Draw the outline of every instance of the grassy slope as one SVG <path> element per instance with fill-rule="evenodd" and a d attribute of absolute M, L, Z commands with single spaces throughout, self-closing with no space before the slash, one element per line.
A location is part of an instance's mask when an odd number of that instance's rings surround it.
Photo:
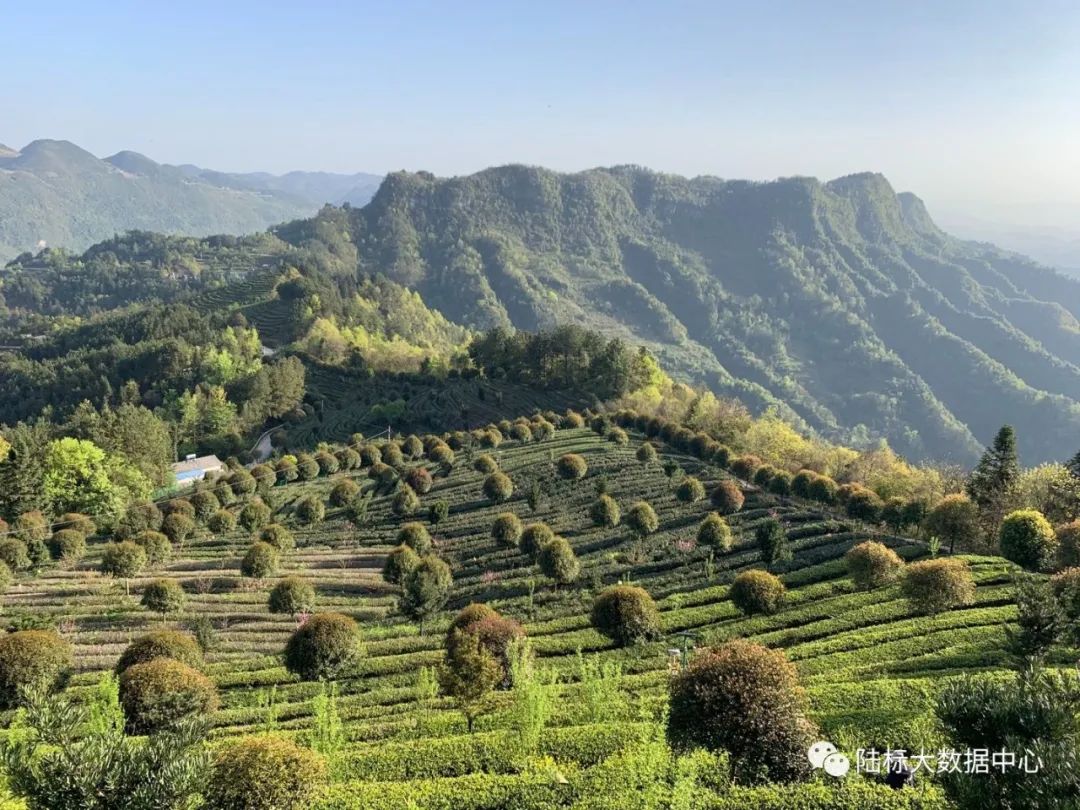
<path fill-rule="evenodd" d="M 575 653 L 623 665 L 622 687 L 633 699 L 622 726 L 584 726 L 572 685 L 566 685 L 542 746 L 570 769 L 625 746 L 662 705 L 669 648 L 679 644 L 677 636 L 629 650 L 616 649 L 588 625 L 588 609 L 596 587 L 627 579 L 645 586 L 659 602 L 666 632 L 694 631 L 711 641 L 742 635 L 786 650 L 807 684 L 816 717 L 830 736 L 849 726 L 856 743 L 909 738 L 944 675 L 1004 666 L 1004 624 L 1012 618 L 1006 562 L 992 558 L 971 558 L 979 588 L 976 604 L 932 619 L 914 616 L 894 588 L 868 593 L 854 592 L 839 557 L 867 532 L 800 504 L 749 491 L 745 509 L 731 520 L 737 536 L 732 552 L 717 557 L 715 577 L 705 580 L 704 550 L 678 552 L 674 541 L 691 537 L 708 505 L 678 503 L 660 464 L 670 457 L 709 483 L 723 473 L 665 448 L 659 461 L 645 467 L 633 457 L 639 435 L 627 446 L 614 445 L 584 429 L 560 430 L 549 441 L 523 446 L 509 441 L 495 453 L 518 487 L 512 502 L 496 508 L 480 495 L 481 475 L 471 470 L 463 451 L 453 472 L 422 499 L 426 506 L 440 497 L 451 502 L 450 518 L 435 532 L 441 554 L 451 562 L 456 580 L 451 609 L 479 599 L 524 622 L 542 664 L 572 681 L 578 666 Z M 445 794 L 467 774 L 480 770 L 505 775 L 467 778 L 498 781 L 501 790 L 534 777 L 514 773 L 498 730 L 508 722 L 503 712 L 480 718 L 477 735 L 464 740 L 464 720 L 445 698 L 418 701 L 417 670 L 440 661 L 442 632 L 450 612 L 424 636 L 395 612 L 395 588 L 381 581 L 380 568 L 399 524 L 382 495 L 372 503 L 370 525 L 357 529 L 332 508 L 321 526 L 297 529 L 298 549 L 285 556 L 282 572 L 307 578 L 317 587 L 320 610 L 344 610 L 362 622 L 367 652 L 355 676 L 340 683 L 350 745 L 340 794 L 414 795 L 413 788 L 371 787 L 367 780 L 437 779 L 413 787 Z M 267 688 L 274 689 L 278 727 L 291 732 L 309 727 L 316 685 L 294 681 L 277 658 L 296 622 L 266 611 L 269 584 L 241 579 L 237 566 L 250 537 L 241 531 L 227 537 L 203 537 L 187 544 L 171 563 L 132 582 L 132 596 L 96 572 L 100 544 L 73 570 L 51 569 L 11 588 L 3 598 L 4 613 L 48 613 L 76 646 L 78 687 L 92 684 L 134 636 L 161 623 L 138 606 L 136 595 L 148 577 L 162 575 L 180 580 L 189 594 L 188 614 L 210 618 L 218 628 L 219 646 L 209 657 L 209 672 L 221 690 L 224 709 L 215 717 L 215 736 L 248 733 L 264 727 Z M 726 584 L 736 570 L 759 564 L 751 537 L 755 523 L 775 513 L 787 527 L 797 555 L 783 575 L 791 592 L 788 606 L 774 617 L 741 618 L 728 601 Z M 579 588 L 554 591 L 522 553 L 497 547 L 487 533 L 494 515 L 509 508 L 526 519 L 543 519 L 571 542 L 583 564 Z M 586 516 L 595 481 L 603 476 L 625 510 L 639 497 L 651 501 L 661 518 L 661 530 L 643 547 L 636 547 L 625 529 L 595 529 Z M 568 451 L 584 454 L 591 468 L 585 482 L 555 482 L 551 460 Z M 291 502 L 310 492 L 325 496 L 336 480 L 362 471 L 275 489 L 286 522 Z M 523 498 L 526 483 L 534 478 L 551 488 L 533 516 Z M 925 553 L 924 547 L 898 537 L 886 541 L 909 559 Z M 531 615 L 526 594 L 531 580 L 538 582 Z M 416 750 L 426 751 L 421 767 L 410 758 Z"/>

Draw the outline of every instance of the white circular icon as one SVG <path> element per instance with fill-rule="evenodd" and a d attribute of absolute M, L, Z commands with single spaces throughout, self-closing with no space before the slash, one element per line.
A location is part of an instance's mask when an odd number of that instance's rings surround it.
<path fill-rule="evenodd" d="M 822 768 L 826 757 L 837 752 L 837 748 L 830 742 L 826 741 L 818 741 L 812 745 L 808 751 L 808 757 L 811 764 L 815 769 Z"/>
<path fill-rule="evenodd" d="M 850 762 L 846 754 L 834 752 L 825 757 L 823 764 L 824 771 L 831 776 L 839 778 L 844 776 L 850 771 Z"/>

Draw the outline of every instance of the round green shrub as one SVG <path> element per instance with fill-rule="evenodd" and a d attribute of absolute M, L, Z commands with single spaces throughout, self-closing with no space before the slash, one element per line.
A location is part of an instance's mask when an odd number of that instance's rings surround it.
<path fill-rule="evenodd" d="M 173 544 L 182 545 L 196 530 L 195 520 L 187 515 L 179 512 L 175 512 L 166 516 L 163 521 L 161 532 L 167 536 Z"/>
<path fill-rule="evenodd" d="M 628 512 L 626 520 L 627 525 L 638 535 L 649 535 L 655 532 L 659 526 L 659 520 L 654 510 L 650 504 L 644 501 L 639 501 L 632 506 Z"/>
<path fill-rule="evenodd" d="M 101 559 L 100 568 L 102 573 L 118 579 L 129 579 L 137 575 L 145 566 L 147 562 L 147 555 L 142 547 L 132 541 L 125 541 L 118 543 L 110 543 L 105 546 Z"/>
<path fill-rule="evenodd" d="M 1050 578 L 1051 589 L 1062 608 L 1067 618 L 1074 623 L 1080 620 L 1080 567 L 1069 567 L 1055 574 Z"/>
<path fill-rule="evenodd" d="M 696 537 L 698 544 L 704 546 L 726 552 L 731 548 L 733 540 L 732 532 L 728 524 L 721 515 L 714 512 L 706 516 L 699 524 Z"/>
<path fill-rule="evenodd" d="M 720 646 L 700 652 L 671 680 L 667 737 L 677 751 L 701 748 L 714 752 L 726 751 L 731 758 L 734 779 L 743 782 L 764 778 L 777 782 L 797 781 L 808 777 L 811 769 L 806 753 L 818 732 L 808 718 L 809 705 L 795 668 L 782 652 L 736 638 Z"/>
<path fill-rule="evenodd" d="M 880 497 L 873 491 L 864 487 L 859 487 L 848 495 L 845 505 L 845 511 L 850 517 L 870 523 L 876 523 L 881 522 L 884 505 Z"/>
<path fill-rule="evenodd" d="M 397 543 L 411 548 L 420 555 L 428 554 L 432 549 L 433 541 L 426 527 L 418 522 L 410 522 L 402 525 L 397 534 Z"/>
<path fill-rule="evenodd" d="M 404 441 L 402 445 L 402 450 L 405 455 L 411 459 L 416 459 L 423 455 L 424 451 L 423 444 L 418 437 L 414 435 L 410 435 Z"/>
<path fill-rule="evenodd" d="M 5 562 L 0 561 L 0 593 L 5 593 L 14 580 L 14 574 Z"/>
<path fill-rule="evenodd" d="M 517 547 L 523 532 L 523 525 L 520 519 L 516 514 L 507 512 L 499 514 L 492 523 L 491 534 L 494 540 L 502 546 L 511 547 Z"/>
<path fill-rule="evenodd" d="M 218 708 L 219 704 L 216 688 L 211 680 L 197 670 L 175 659 L 160 657 L 147 662 L 132 665 L 125 669 L 120 677 L 119 696 L 125 719 L 125 729 L 132 734 L 150 734 L 173 727 L 185 718 L 210 714 Z"/>
<path fill-rule="evenodd" d="M 196 512 L 194 506 L 187 498 L 182 497 L 178 497 L 162 502 L 160 507 L 163 515 L 166 518 L 171 515 L 182 515 L 194 520 L 196 516 Z"/>
<path fill-rule="evenodd" d="M 474 460 L 473 465 L 474 470 L 486 474 L 491 474 L 498 470 L 498 462 L 489 454 L 481 454 Z"/>
<path fill-rule="evenodd" d="M 783 604 L 786 594 L 786 588 L 778 577 L 766 571 L 754 569 L 742 572 L 737 575 L 730 588 L 730 597 L 736 608 L 746 615 L 769 614 L 776 612 Z"/>
<path fill-rule="evenodd" d="M 581 414 L 571 410 L 567 410 L 564 416 L 560 417 L 560 426 L 564 428 L 581 428 L 585 426 L 585 421 Z"/>
<path fill-rule="evenodd" d="M 245 529 L 250 532 L 254 532 L 270 521 L 271 515 L 271 509 L 259 498 L 254 498 L 246 504 L 240 512 L 238 519 L 239 524 Z"/>
<path fill-rule="evenodd" d="M 180 612 L 186 604 L 186 595 L 180 583 L 174 580 L 161 578 L 151 581 L 143 590 L 140 605 L 153 612 L 163 615 Z"/>
<path fill-rule="evenodd" d="M 53 630 L 24 630 L 0 635 L 0 703 L 5 709 L 18 705 L 20 698 L 20 690 L 25 687 L 41 687 L 51 690 L 62 686 L 70 674 L 73 663 L 73 653 L 71 645 Z"/>
<path fill-rule="evenodd" d="M 733 481 L 729 479 L 723 479 L 716 487 L 711 494 L 711 504 L 723 515 L 731 515 L 741 510 L 745 499 L 740 487 Z"/>
<path fill-rule="evenodd" d="M 791 484 L 791 491 L 793 495 L 804 498 L 810 498 L 809 487 L 811 483 L 819 475 L 815 471 L 807 469 L 802 469 L 793 476 Z"/>
<path fill-rule="evenodd" d="M 510 435 L 511 439 L 524 443 L 528 442 L 532 440 L 532 431 L 527 423 L 518 422 L 511 426 Z"/>
<path fill-rule="evenodd" d="M 212 533 L 219 534 L 225 534 L 235 529 L 237 522 L 236 514 L 227 509 L 219 509 L 207 520 L 207 526 Z"/>
<path fill-rule="evenodd" d="M 642 588 L 628 585 L 616 585 L 606 589 L 597 596 L 591 609 L 591 623 L 595 629 L 621 646 L 627 646 L 660 638 L 662 629 L 659 612 L 650 594 Z"/>
<path fill-rule="evenodd" d="M 904 566 L 903 560 L 890 548 L 881 543 L 873 541 L 865 541 L 851 548 L 845 555 L 845 560 L 850 577 L 858 588 L 868 590 L 892 583 L 898 578 Z"/>
<path fill-rule="evenodd" d="M 220 499 L 210 490 L 203 490 L 192 494 L 190 501 L 193 507 L 196 519 L 204 523 L 221 507 Z"/>
<path fill-rule="evenodd" d="M 657 457 L 656 447 L 650 442 L 644 442 L 638 449 L 635 454 L 638 461 L 648 464 L 654 462 Z"/>
<path fill-rule="evenodd" d="M 523 552 L 534 557 L 538 555 L 543 546 L 555 538 L 555 533 L 544 523 L 539 522 L 526 525 L 521 536 L 520 547 Z"/>
<path fill-rule="evenodd" d="M 485 479 L 482 489 L 485 496 L 494 503 L 503 503 L 512 496 L 514 489 L 513 483 L 507 475 L 501 472 L 494 472 Z"/>
<path fill-rule="evenodd" d="M 96 533 L 97 528 L 93 520 L 86 514 L 72 512 L 63 514 L 57 523 L 58 528 L 73 530 L 80 533 L 85 537 L 90 537 Z"/>
<path fill-rule="evenodd" d="M 361 488 L 356 482 L 350 479 L 344 479 L 335 484 L 331 492 L 329 498 L 331 504 L 337 507 L 341 508 L 345 507 L 360 494 Z"/>
<path fill-rule="evenodd" d="M 205 798 L 205 810 L 300 810 L 310 807 L 325 778 L 325 765 L 318 754 L 284 737 L 262 735 L 245 737 L 226 743 L 215 752 L 211 776 Z"/>
<path fill-rule="evenodd" d="M 361 461 L 360 454 L 352 448 L 346 447 L 337 452 L 337 456 L 341 469 L 348 470 L 353 470 L 358 469 L 361 465 Z"/>
<path fill-rule="evenodd" d="M 826 476 L 817 475 L 808 483 L 807 492 L 809 498 L 824 504 L 834 504 L 837 500 L 839 487 L 833 479 Z"/>
<path fill-rule="evenodd" d="M 1053 567 L 1058 551 L 1058 539 L 1050 524 L 1039 511 L 1032 509 L 1021 509 L 1013 512 L 1006 516 L 999 529 L 999 543 L 1002 555 L 1006 558 L 1030 570 L 1046 570 Z"/>
<path fill-rule="evenodd" d="M 369 444 L 365 444 L 360 448 L 359 452 L 361 467 L 370 467 L 382 462 L 382 454 L 377 446 Z"/>
<path fill-rule="evenodd" d="M 625 446 L 629 440 L 628 434 L 622 428 L 614 427 L 609 430 L 607 434 L 607 440 L 621 446 Z"/>
<path fill-rule="evenodd" d="M 568 480 L 578 480 L 582 478 L 586 475 L 588 468 L 586 461 L 582 456 L 572 453 L 567 453 L 560 457 L 556 464 L 557 473 L 562 478 Z"/>
<path fill-rule="evenodd" d="M 157 505 L 151 502 L 135 502 L 128 506 L 115 531 L 116 537 L 121 540 L 127 539 L 142 531 L 151 530 L 155 531 L 160 530 L 163 516 Z"/>
<path fill-rule="evenodd" d="M 340 468 L 340 464 L 337 458 L 333 454 L 326 450 L 320 450 L 315 455 L 315 460 L 319 468 L 319 474 L 327 476 L 332 475 L 338 472 Z"/>
<path fill-rule="evenodd" d="M 676 488 L 676 496 L 679 501 L 689 503 L 700 501 L 705 497 L 706 492 L 703 484 L 696 477 L 690 476 L 685 476 Z"/>
<path fill-rule="evenodd" d="M 4 562 L 11 571 L 22 571 L 31 567 L 31 561 L 26 543 L 15 537 L 9 536 L 0 539 L 0 561 Z"/>
<path fill-rule="evenodd" d="M 260 483 L 251 472 L 242 468 L 236 470 L 229 476 L 228 481 L 230 488 L 237 497 L 253 494 Z M 152 528 L 160 528 L 160 523 L 159 526 Z"/>
<path fill-rule="evenodd" d="M 299 472 L 297 465 L 296 458 L 290 455 L 286 455 L 278 459 L 274 466 L 277 481 L 282 484 L 286 484 L 295 481 L 299 478 Z"/>
<path fill-rule="evenodd" d="M 408 545 L 399 545 L 389 553 L 382 570 L 382 576 L 385 581 L 392 584 L 401 584 L 405 578 L 420 562 L 420 555 Z"/>
<path fill-rule="evenodd" d="M 734 460 L 730 463 L 730 469 L 733 474 L 744 481 L 751 481 L 757 469 L 762 466 L 763 462 L 759 457 L 748 454 L 740 457 Z"/>
<path fill-rule="evenodd" d="M 325 506 L 321 498 L 314 495 L 308 495 L 301 499 L 294 507 L 297 518 L 303 525 L 315 525 L 321 523 L 325 517 Z"/>
<path fill-rule="evenodd" d="M 280 552 L 286 552 L 295 548 L 295 540 L 288 528 L 278 523 L 273 523 L 265 525 L 259 532 L 256 539 L 272 546 Z"/>
<path fill-rule="evenodd" d="M 333 679 L 344 673 L 355 663 L 360 653 L 360 629 L 353 619 L 340 613 L 323 613 L 311 616 L 304 624 L 293 633 L 285 648 L 285 666 L 291 672 L 306 680 Z"/>
<path fill-rule="evenodd" d="M 594 525 L 609 528 L 617 527 L 621 521 L 621 510 L 616 500 L 608 495 L 602 494 L 591 505 L 589 514 Z"/>
<path fill-rule="evenodd" d="M 409 516 L 414 514 L 420 508 L 420 500 L 414 491 L 406 484 L 401 484 L 392 501 L 391 506 L 393 513 L 399 516 Z"/>
<path fill-rule="evenodd" d="M 902 582 L 904 595 L 916 610 L 932 615 L 951 608 L 971 604 L 975 596 L 975 584 L 968 566 L 964 561 L 953 558 L 940 558 L 917 562 L 907 566 Z"/>
<path fill-rule="evenodd" d="M 552 579 L 559 585 L 566 585 L 575 582 L 580 574 L 580 565 L 571 546 L 564 538 L 556 537 L 541 548 L 538 558 L 539 567 L 544 575 Z"/>
<path fill-rule="evenodd" d="M 61 529 L 53 534 L 48 543 L 51 556 L 55 559 L 70 562 L 78 561 L 85 554 L 86 546 L 85 534 L 75 529 Z"/>
<path fill-rule="evenodd" d="M 304 613 L 310 613 L 315 607 L 315 592 L 313 586 L 301 578 L 293 576 L 283 578 L 276 583 L 269 596 L 268 605 L 270 612 L 276 614 L 298 615 Z"/>
<path fill-rule="evenodd" d="M 204 664 L 202 651 L 198 644 L 190 635 L 173 630 L 159 630 L 142 635 L 130 643 L 121 655 L 115 667 L 116 674 L 120 675 L 131 666 L 160 658 L 168 658 L 178 661 L 196 669 L 201 669 Z"/>
<path fill-rule="evenodd" d="M 789 472 L 782 470 L 777 470 L 768 483 L 768 490 L 772 493 L 779 496 L 787 496 L 791 494 L 793 477 Z"/>
<path fill-rule="evenodd" d="M 388 442 L 381 448 L 382 462 L 396 468 L 404 465 L 404 456 L 399 446 L 393 442 Z"/>
<path fill-rule="evenodd" d="M 455 458 L 454 451 L 444 442 L 440 441 L 429 449 L 427 453 L 429 460 L 436 464 L 447 465 L 453 465 Z"/>
<path fill-rule="evenodd" d="M 449 514 L 449 505 L 446 500 L 441 499 L 434 502 L 429 506 L 428 517 L 429 522 L 434 526 L 436 526 L 445 520 Z"/>
<path fill-rule="evenodd" d="M 753 477 L 753 483 L 763 489 L 767 488 L 778 471 L 775 467 L 765 464 L 755 470 Z"/>
<path fill-rule="evenodd" d="M 241 561 L 240 570 L 243 576 L 258 579 L 266 578 L 276 574 L 279 566 L 279 554 L 277 549 L 265 542 L 257 541 L 252 544 Z"/>

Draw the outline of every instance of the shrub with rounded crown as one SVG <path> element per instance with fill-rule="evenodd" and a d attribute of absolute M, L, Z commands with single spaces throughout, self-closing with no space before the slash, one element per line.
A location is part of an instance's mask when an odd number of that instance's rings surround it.
<path fill-rule="evenodd" d="M 571 410 L 567 410 L 564 416 L 560 417 L 560 426 L 564 428 L 581 428 L 585 426 L 585 421 L 581 414 Z"/>
<path fill-rule="evenodd" d="M 433 485 L 433 479 L 431 474 L 425 467 L 416 467 L 409 470 L 405 477 L 406 482 L 413 490 L 419 494 L 425 494 L 429 492 Z"/>
<path fill-rule="evenodd" d="M 507 512 L 498 515 L 492 524 L 491 533 L 494 540 L 501 545 L 507 547 L 517 547 L 523 532 L 523 525 L 520 519 L 516 514 Z"/>
<path fill-rule="evenodd" d="M 637 535 L 650 535 L 659 528 L 659 520 L 654 510 L 650 504 L 644 501 L 639 501 L 632 506 L 627 514 L 626 523 Z"/>
<path fill-rule="evenodd" d="M 240 738 L 226 743 L 216 750 L 210 779 L 205 798 L 207 810 L 302 810 L 309 807 L 325 777 L 325 766 L 321 757 L 309 749 L 301 747 L 291 740 L 280 736 L 260 735 Z"/>
<path fill-rule="evenodd" d="M 485 496 L 494 503 L 501 503 L 506 501 L 512 496 L 514 489 L 511 479 L 505 474 L 501 472 L 494 472 L 485 479 L 482 489 Z"/>
<path fill-rule="evenodd" d="M 1058 539 L 1050 524 L 1039 511 L 1032 509 L 1021 509 L 1013 512 L 1006 516 L 999 529 L 999 542 L 1002 555 L 1008 559 L 1030 570 L 1047 570 L 1053 566 L 1058 552 Z"/>
<path fill-rule="evenodd" d="M 696 537 L 698 544 L 722 551 L 729 551 L 732 545 L 732 533 L 728 524 L 720 514 L 713 512 L 706 516 L 699 525 Z"/>
<path fill-rule="evenodd" d="M 73 653 L 71 645 L 53 630 L 25 630 L 0 635 L 0 707 L 9 708 L 18 704 L 21 688 L 35 686 L 53 689 L 62 686 L 70 673 L 73 662 Z"/>
<path fill-rule="evenodd" d="M 1080 520 L 1075 520 L 1058 527 L 1055 532 L 1058 542 L 1059 564 L 1063 567 L 1071 567 L 1080 566 Z"/>
<path fill-rule="evenodd" d="M 318 465 L 320 475 L 331 475 L 338 472 L 340 468 L 340 463 L 336 456 L 331 453 L 327 450 L 320 450 L 315 455 L 315 460 Z"/>
<path fill-rule="evenodd" d="M 631 645 L 659 638 L 661 634 L 660 616 L 654 601 L 648 592 L 639 587 L 628 585 L 618 585 L 607 588 L 596 597 L 591 612 L 591 623 L 596 630 L 623 646 Z"/>
<path fill-rule="evenodd" d="M 1050 579 L 1051 589 L 1068 619 L 1075 623 L 1080 619 L 1080 567 L 1069 567 L 1055 574 Z M 1080 635 L 1080 627 L 1074 627 L 1073 632 L 1074 638 Z"/>
<path fill-rule="evenodd" d="M 391 508 L 394 514 L 401 516 L 407 516 L 412 515 L 420 508 L 420 500 L 412 488 L 406 484 L 402 484 L 398 489 L 391 503 Z"/>
<path fill-rule="evenodd" d="M 360 463 L 360 467 L 370 467 L 382 462 L 382 454 L 377 446 L 369 444 L 365 444 L 359 449 Z"/>
<path fill-rule="evenodd" d="M 697 653 L 686 668 L 674 676 L 670 685 L 670 710 L 666 734 L 674 747 L 683 750 L 700 747 L 710 751 L 727 751 L 731 759 L 732 774 L 736 782 L 751 782 L 765 777 L 776 782 L 795 781 L 808 775 L 810 766 L 806 753 L 817 732 L 807 715 L 809 707 L 795 668 L 782 652 L 736 638 L 720 646 Z"/>
<path fill-rule="evenodd" d="M 404 456 L 399 446 L 393 442 L 388 442 L 381 448 L 382 462 L 396 468 L 404 465 Z"/>
<path fill-rule="evenodd" d="M 763 462 L 759 457 L 747 454 L 739 457 L 731 462 L 730 466 L 731 472 L 739 478 L 745 481 L 751 480 L 757 469 L 762 466 Z"/>
<path fill-rule="evenodd" d="M 528 524 L 523 530 L 520 542 L 520 547 L 523 552 L 531 556 L 536 556 L 544 545 L 552 540 L 555 536 L 553 531 L 543 522 Z"/>
<path fill-rule="evenodd" d="M 439 441 L 430 448 L 427 453 L 429 459 L 434 463 L 444 465 L 452 465 L 455 460 L 455 453 L 445 442 Z"/>
<path fill-rule="evenodd" d="M 331 504 L 337 507 L 345 507 L 355 498 L 360 494 L 360 487 L 355 481 L 346 478 L 336 483 L 331 492 L 329 498 Z"/>
<path fill-rule="evenodd" d="M 207 526 L 212 533 L 219 534 L 224 534 L 233 530 L 237 523 L 237 518 L 229 509 L 219 509 L 207 520 Z"/>
<path fill-rule="evenodd" d="M 782 606 L 786 595 L 786 588 L 778 577 L 766 571 L 756 569 L 741 572 L 737 575 L 730 588 L 730 597 L 734 606 L 747 615 L 774 613 Z"/>
<path fill-rule="evenodd" d="M 621 510 L 615 499 L 606 494 L 601 494 L 590 508 L 590 517 L 594 525 L 610 528 L 617 526 L 621 521 Z"/>
<path fill-rule="evenodd" d="M 165 517 L 162 524 L 161 532 L 167 536 L 172 543 L 182 545 L 196 530 L 195 520 L 184 513 L 174 512 Z"/>
<path fill-rule="evenodd" d="M 276 548 L 265 542 L 256 541 L 249 548 L 241 562 L 240 569 L 243 576 L 258 579 L 262 579 L 273 575 L 277 572 L 279 564 L 279 554 Z"/>
<path fill-rule="evenodd" d="M 836 502 L 839 487 L 833 479 L 822 475 L 817 475 L 808 483 L 807 492 L 809 498 L 824 504 L 832 504 Z"/>
<path fill-rule="evenodd" d="M 143 590 L 140 604 L 151 611 L 164 615 L 181 611 L 186 603 L 186 595 L 180 583 L 175 580 L 160 578 L 148 583 Z"/>
<path fill-rule="evenodd" d="M 696 502 L 702 500 L 706 495 L 704 486 L 696 477 L 690 476 L 685 476 L 675 489 L 677 499 L 683 502 L 690 503 Z"/>
<path fill-rule="evenodd" d="M 745 499 L 741 490 L 735 482 L 729 479 L 724 479 L 716 486 L 711 495 L 711 504 L 723 515 L 731 515 L 741 510 Z"/>
<path fill-rule="evenodd" d="M 408 546 L 421 555 L 428 553 L 434 545 L 427 528 L 419 522 L 410 522 L 402 525 L 397 534 L 397 543 Z"/>
<path fill-rule="evenodd" d="M 149 734 L 169 728 L 187 717 L 206 715 L 216 710 L 219 704 L 216 688 L 211 680 L 197 670 L 174 659 L 161 657 L 144 663 L 135 664 L 125 669 L 120 677 L 119 691 L 120 703 L 124 713 L 126 730 L 133 734 Z"/>
<path fill-rule="evenodd" d="M 941 558 L 917 562 L 907 566 L 902 582 L 904 594 L 916 610 L 932 615 L 947 609 L 973 603 L 975 594 L 975 584 L 968 566 L 966 562 L 952 558 Z"/>
<path fill-rule="evenodd" d="M 420 556 L 414 549 L 407 545 L 399 545 L 389 553 L 382 570 L 382 576 L 385 581 L 392 584 L 401 584 L 405 578 L 420 562 Z"/>
<path fill-rule="evenodd" d="M 868 590 L 889 584 L 897 579 L 904 566 L 904 562 L 895 551 L 881 543 L 873 541 L 865 541 L 851 548 L 845 555 L 845 560 L 849 574 L 858 588 Z"/>
<path fill-rule="evenodd" d="M 568 480 L 577 480 L 582 478 L 586 475 L 588 468 L 586 461 L 582 456 L 572 453 L 567 453 L 560 457 L 556 464 L 557 473 L 562 478 Z"/>
<path fill-rule="evenodd" d="M 638 449 L 635 454 L 638 461 L 648 464 L 654 461 L 657 457 L 657 453 L 654 445 L 650 442 L 644 442 Z"/>
<path fill-rule="evenodd" d="M 544 575 L 554 580 L 558 586 L 574 583 L 580 575 L 580 565 L 570 544 L 563 537 L 556 537 L 541 548 L 538 558 L 539 567 Z"/>
<path fill-rule="evenodd" d="M 31 562 L 27 546 L 21 539 L 10 537 L 0 538 L 0 561 L 4 562 L 12 571 L 20 571 L 30 568 Z"/>
<path fill-rule="evenodd" d="M 127 539 L 142 531 L 149 530 L 158 531 L 161 527 L 163 516 L 157 505 L 151 502 L 136 502 L 129 505 L 117 526 L 115 533 L 118 539 Z"/>
<path fill-rule="evenodd" d="M 269 522 L 271 515 L 271 510 L 260 498 L 256 497 L 247 503 L 240 512 L 238 521 L 240 525 L 248 531 L 253 532 Z"/>
<path fill-rule="evenodd" d="M 115 667 L 116 674 L 120 675 L 128 668 L 136 664 L 143 663 L 159 658 L 171 658 L 196 669 L 202 669 L 204 662 L 202 651 L 194 638 L 187 634 L 172 630 L 159 630 L 142 635 L 130 643 L 121 655 Z"/>
<path fill-rule="evenodd" d="M 325 506 L 321 498 L 314 495 L 308 495 L 300 500 L 295 507 L 295 513 L 299 521 L 306 525 L 314 525 L 322 522 L 325 516 Z"/>
<path fill-rule="evenodd" d="M 791 490 L 793 476 L 788 472 L 784 470 L 776 470 L 775 473 L 768 482 L 768 490 L 772 493 L 781 496 L 786 496 L 791 494 Z"/>
<path fill-rule="evenodd" d="M 338 677 L 352 667 L 360 655 L 360 633 L 358 625 L 351 617 L 338 613 L 320 613 L 312 616 L 293 633 L 286 646 L 284 656 L 286 669 L 305 680 L 332 679 Z"/>
<path fill-rule="evenodd" d="M 607 441 L 620 445 L 626 445 L 628 442 L 628 434 L 622 428 L 614 427 L 609 430 L 607 434 Z"/>
<path fill-rule="evenodd" d="M 486 474 L 490 474 L 498 470 L 498 464 L 494 458 L 489 454 L 481 454 L 474 460 L 473 465 L 474 470 Z"/>
<path fill-rule="evenodd" d="M 193 507 L 196 519 L 204 523 L 221 507 L 220 501 L 213 491 L 209 490 L 203 490 L 193 494 L 191 498 L 191 503 Z"/>
<path fill-rule="evenodd" d="M 101 573 L 120 579 L 129 579 L 137 574 L 145 567 L 147 560 L 146 551 L 139 545 L 130 541 L 125 541 L 118 543 L 110 543 L 105 546 L 101 559 L 100 567 Z"/>
<path fill-rule="evenodd" d="M 51 556 L 55 559 L 71 562 L 77 561 L 84 555 L 86 547 L 85 535 L 81 532 L 73 529 L 61 529 L 53 534 L 48 543 Z"/>
<path fill-rule="evenodd" d="M 864 487 L 858 487 L 848 496 L 845 506 L 846 512 L 850 517 L 870 523 L 876 523 L 881 522 L 884 504 L 880 497 L 873 491 Z"/>
<path fill-rule="evenodd" d="M 289 529 L 278 523 L 272 523 L 263 527 L 257 535 L 257 539 L 272 546 L 280 551 L 287 551 L 292 550 L 295 546 L 295 541 L 293 536 Z"/>
<path fill-rule="evenodd" d="M 84 537 L 88 537 L 96 533 L 97 528 L 93 520 L 86 514 L 72 512 L 63 514 L 57 523 L 56 528 L 73 530 L 81 533 Z"/>
<path fill-rule="evenodd" d="M 268 606 L 271 613 L 278 614 L 297 615 L 303 613 L 310 613 L 315 607 L 315 591 L 311 584 L 298 577 L 285 577 L 274 586 L 269 595 Z"/>

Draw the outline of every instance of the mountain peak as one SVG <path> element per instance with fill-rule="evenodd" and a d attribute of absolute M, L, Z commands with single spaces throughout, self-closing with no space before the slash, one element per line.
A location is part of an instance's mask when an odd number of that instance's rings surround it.
<path fill-rule="evenodd" d="M 143 175 L 149 176 L 158 174 L 161 168 L 160 164 L 140 153 L 128 150 L 124 150 L 104 159 L 105 162 L 130 174 Z"/>

